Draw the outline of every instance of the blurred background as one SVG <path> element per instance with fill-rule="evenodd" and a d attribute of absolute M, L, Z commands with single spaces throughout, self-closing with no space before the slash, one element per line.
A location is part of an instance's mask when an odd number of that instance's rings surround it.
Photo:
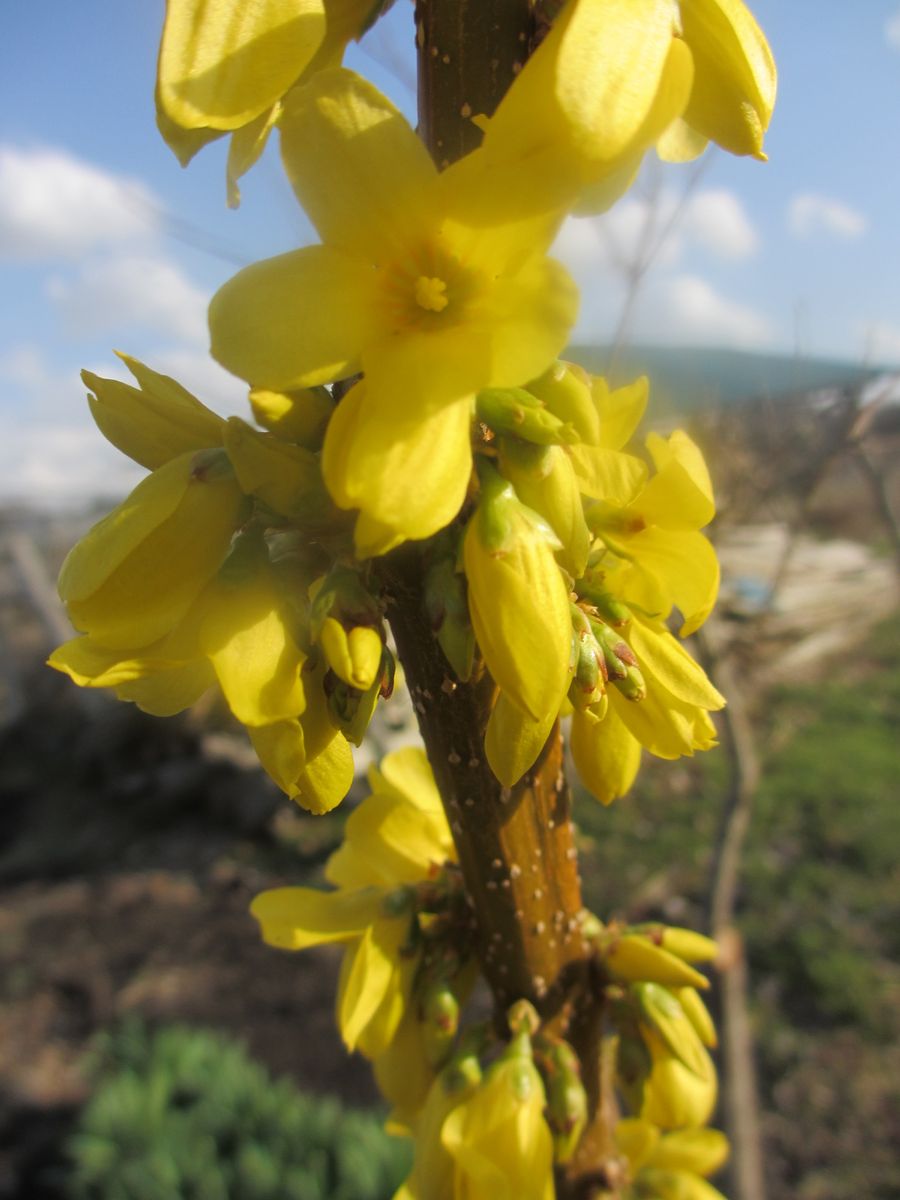
<path fill-rule="evenodd" d="M 0 1198 L 208 1197 L 387 1200 L 405 1170 L 404 1146 L 384 1138 L 367 1065 L 344 1054 L 331 1020 L 337 958 L 328 950 L 287 957 L 262 946 L 247 907 L 254 893 L 279 883 L 317 883 L 349 806 L 321 819 L 295 812 L 257 768 L 243 736 L 213 704 L 164 722 L 73 687 L 41 664 L 69 631 L 52 582 L 68 546 L 136 482 L 141 472 L 105 443 L 90 422 L 79 368 L 127 379 L 114 347 L 176 377 L 221 414 L 247 413 L 243 387 L 208 359 L 205 311 L 211 293 L 243 264 L 314 239 L 281 174 L 274 146 L 244 182 L 241 209 L 226 210 L 223 148 L 209 147 L 183 172 L 155 132 L 152 92 L 162 6 L 40 0 L 5 11 L 0 78 L 0 670 Z M 603 915 L 732 929 L 715 987 L 724 1036 L 722 1122 L 739 1120 L 743 1141 L 733 1200 L 883 1200 L 900 1196 L 900 806 L 896 734 L 900 693 L 900 221 L 900 8 L 895 0 L 868 0 L 862 11 L 832 0 L 758 1 L 752 6 L 776 53 L 782 81 L 764 164 L 717 154 L 678 169 L 649 162 L 636 187 L 607 217 L 566 221 L 555 249 L 582 288 L 582 315 L 568 356 L 622 383 L 645 371 L 651 377 L 650 425 L 688 428 L 706 450 L 721 511 L 712 531 L 725 569 L 718 613 L 693 647 L 729 697 L 717 751 L 675 764 L 647 761 L 632 795 L 608 810 L 576 797 L 587 904 Z M 413 115 L 415 81 L 410 3 L 402 0 L 347 59 Z M 358 764 L 416 737 L 402 694 L 384 712 Z"/>

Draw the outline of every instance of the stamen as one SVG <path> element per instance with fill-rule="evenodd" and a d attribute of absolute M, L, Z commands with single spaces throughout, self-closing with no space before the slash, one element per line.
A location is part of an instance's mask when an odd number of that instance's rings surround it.
<path fill-rule="evenodd" d="M 420 307 L 433 312 L 441 312 L 447 307 L 449 300 L 446 294 L 447 286 L 444 280 L 434 277 L 419 276 L 415 283 L 415 298 Z"/>

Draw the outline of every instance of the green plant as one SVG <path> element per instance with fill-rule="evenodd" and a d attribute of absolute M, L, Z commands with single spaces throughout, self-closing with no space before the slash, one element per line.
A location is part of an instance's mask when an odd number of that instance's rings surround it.
<path fill-rule="evenodd" d="M 337 1100 L 300 1093 L 288 1080 L 274 1080 L 262 1066 L 250 1060 L 242 1046 L 214 1033 L 175 1026 L 152 1032 L 137 1020 L 100 1039 L 92 1060 L 99 1083 L 67 1148 L 72 1162 L 69 1191 L 72 1200 L 388 1200 L 409 1168 L 408 1144 L 388 1137 L 374 1114 L 345 1109 Z"/>

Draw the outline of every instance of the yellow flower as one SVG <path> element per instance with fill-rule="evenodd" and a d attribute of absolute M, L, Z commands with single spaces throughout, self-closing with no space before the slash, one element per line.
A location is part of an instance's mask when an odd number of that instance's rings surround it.
<path fill-rule="evenodd" d="M 683 117 L 684 124 L 702 139 L 710 139 L 732 153 L 765 159 L 763 140 L 774 107 L 777 79 L 774 61 L 765 37 L 748 8 L 739 0 L 680 0 L 681 33 L 694 61 L 693 87 Z M 674 158 L 692 157 L 703 144 L 695 140 L 689 153 L 679 153 L 675 148 L 681 132 L 676 129 L 662 148 L 663 155 L 668 147 Z"/>
<path fill-rule="evenodd" d="M 304 638 L 285 602 L 263 547 L 255 538 L 241 537 L 223 568 L 161 637 L 158 623 L 148 624 L 138 599 L 132 612 L 135 637 L 129 646 L 110 636 L 108 623 L 91 620 L 87 636 L 76 638 L 57 649 L 48 661 L 82 686 L 115 687 L 121 698 L 131 699 L 150 712 L 168 715 L 198 698 L 187 690 L 189 680 L 204 689 L 216 681 L 236 718 L 250 728 L 296 718 L 307 707 L 301 671 L 306 656 L 299 643 Z M 145 643 L 139 636 L 144 627 L 151 631 Z M 175 697 L 186 701 L 172 708 Z M 128 590 L 120 581 L 119 592 Z M 127 587 L 139 587 L 129 579 Z"/>
<path fill-rule="evenodd" d="M 649 1121 L 627 1117 L 616 1124 L 615 1137 L 617 1145 L 628 1161 L 634 1197 L 650 1194 L 662 1200 L 724 1200 L 720 1193 L 705 1181 L 704 1177 L 718 1170 L 728 1158 L 728 1141 L 720 1131 L 706 1128 L 692 1128 L 663 1133 Z"/>
<path fill-rule="evenodd" d="M 219 446 L 222 442 L 224 422 L 176 381 L 149 368 L 134 358 L 121 353 L 117 356 L 125 363 L 137 380 L 139 388 L 113 379 L 106 379 L 88 371 L 82 371 L 82 379 L 91 390 L 88 400 L 93 419 L 106 438 L 121 451 L 146 468 L 153 470 L 184 453 Z"/>
<path fill-rule="evenodd" d="M 604 577 L 603 587 L 620 599 L 664 620 L 675 605 L 682 613 L 681 637 L 691 634 L 703 623 L 715 603 L 719 582 L 719 564 L 710 542 L 699 530 L 715 516 L 715 506 L 709 476 L 700 450 L 684 431 L 674 431 L 667 440 L 652 432 L 645 441 L 657 471 L 641 489 L 625 500 L 618 488 L 619 472 L 596 462 L 592 492 L 598 499 L 588 510 L 588 521 L 609 552 L 593 561 L 594 574 Z"/>
<path fill-rule="evenodd" d="M 323 71 L 289 98 L 282 121 L 282 153 L 290 180 L 324 242 L 250 266 L 221 288 L 209 308 L 213 354 L 222 364 L 257 387 L 282 392 L 343 378 L 363 369 L 365 382 L 341 401 L 326 435 L 323 466 L 328 487 L 340 506 L 359 508 L 369 527 L 358 540 L 370 554 L 408 537 L 424 538 L 448 522 L 463 501 L 471 464 L 469 414 L 473 397 L 481 388 L 519 385 L 543 371 L 564 345 L 575 317 L 576 293 L 567 273 L 544 255 L 555 224 L 544 217 L 477 228 L 450 217 L 451 200 L 464 184 L 455 165 L 439 175 L 425 149 L 405 120 L 376 89 L 347 70 Z"/>
<path fill-rule="evenodd" d="M 741 0 L 605 0 L 570 0 L 487 123 L 482 147 L 471 156 L 466 169 L 473 177 L 483 171 L 504 182 L 497 190 L 495 212 L 563 211 L 598 212 L 608 208 L 632 183 L 645 152 L 657 142 L 664 157 L 683 160 L 701 152 L 711 137 L 732 152 L 762 157 L 762 139 L 774 105 L 775 70 L 766 40 Z"/>
<path fill-rule="evenodd" d="M 453 1200 L 553 1200 L 553 1139 L 544 1117 L 546 1097 L 543 1083 L 532 1059 L 527 1036 L 518 1035 L 499 1059 L 489 1068 L 479 1086 L 450 1112 L 443 1123 L 440 1139 L 453 1160 L 455 1178 Z M 423 1191 L 423 1200 L 432 1194 Z"/>
<path fill-rule="evenodd" d="M 166 462 L 139 484 L 127 499 L 90 530 L 68 555 L 59 575 L 59 591 L 74 626 L 91 637 L 96 644 L 112 650 L 151 644 L 172 631 L 219 569 L 229 549 L 244 499 L 223 451 L 185 453 Z"/>
<path fill-rule="evenodd" d="M 230 205 L 238 204 L 237 179 L 257 160 L 280 113 L 283 96 L 302 79 L 321 67 L 339 62 L 348 41 L 361 33 L 372 7 L 371 0 L 257 0 L 251 5 L 232 0 L 168 0 L 160 50 L 156 94 L 160 132 L 184 166 L 202 146 L 229 131 L 232 135 L 227 174 Z"/>
<path fill-rule="evenodd" d="M 541 519 L 518 501 L 512 488 L 488 465 L 482 470 L 482 497 L 466 531 L 463 546 L 463 562 L 468 583 L 469 607 L 476 638 L 492 677 L 513 704 L 534 722 L 543 721 L 548 713 L 555 717 L 568 685 L 571 630 L 567 589 L 553 554 L 558 541 Z"/>
<path fill-rule="evenodd" d="M 409 1012 L 418 957 L 414 951 L 401 956 L 401 947 L 408 941 L 414 912 L 402 888 L 432 879 L 443 865 L 454 858 L 453 844 L 433 778 L 422 750 L 409 749 L 386 756 L 380 768 L 370 771 L 371 794 L 348 818 L 343 845 L 329 858 L 325 876 L 338 887 L 333 893 L 304 888 L 280 888 L 260 894 L 250 908 L 260 923 L 266 942 L 293 951 L 324 942 L 339 942 L 345 945 L 337 1001 L 337 1021 L 346 1045 L 376 1060 L 388 1053 L 396 1036 L 410 1036 L 403 1019 Z"/>

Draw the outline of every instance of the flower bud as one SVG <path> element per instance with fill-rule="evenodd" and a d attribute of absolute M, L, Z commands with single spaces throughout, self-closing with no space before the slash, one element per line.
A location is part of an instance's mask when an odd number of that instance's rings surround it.
<path fill-rule="evenodd" d="M 554 1146 L 554 1161 L 564 1163 L 571 1159 L 587 1123 L 588 1113 L 588 1100 L 581 1077 L 580 1063 L 573 1049 L 565 1041 L 553 1042 L 544 1055 L 548 1123 L 553 1134 Z"/>
<path fill-rule="evenodd" d="M 425 1055 L 430 1066 L 439 1067 L 447 1058 L 458 1030 L 460 1010 L 459 1002 L 452 989 L 446 981 L 438 981 L 430 986 L 423 1001 L 422 1012 Z"/>
<path fill-rule="evenodd" d="M 637 983 L 646 981 L 675 987 L 690 986 L 705 988 L 709 986 L 706 978 L 679 958 L 639 935 L 627 934 L 621 935 L 607 934 L 609 940 L 601 950 L 606 965 L 613 974 L 624 980 Z"/>
<path fill-rule="evenodd" d="M 684 1012 L 675 994 L 663 986 L 653 983 L 639 983 L 632 986 L 632 993 L 637 997 L 642 1025 L 651 1025 L 670 1051 L 690 1070 L 701 1077 L 706 1073 L 708 1056 L 692 1024 Z"/>
<path fill-rule="evenodd" d="M 526 385 L 528 391 L 542 402 L 552 414 L 575 429 L 581 441 L 594 445 L 599 444 L 600 432 L 599 414 L 592 398 L 589 375 L 576 364 L 558 360 L 540 376 Z"/>
<path fill-rule="evenodd" d="M 495 433 L 513 435 L 525 441 L 539 445 L 575 442 L 579 440 L 577 432 L 573 426 L 561 420 L 546 408 L 542 401 L 530 392 L 522 388 L 491 388 L 479 392 L 476 398 L 476 416 Z"/>
<path fill-rule="evenodd" d="M 502 473 L 513 485 L 520 500 L 546 520 L 561 541 L 558 557 L 563 567 L 576 579 L 586 567 L 592 536 L 585 521 L 581 496 L 571 459 L 561 446 L 538 447 L 510 438 L 501 438 L 499 464 Z"/>
<path fill-rule="evenodd" d="M 342 681 L 352 688 L 364 692 L 370 689 L 381 669 L 383 642 L 378 630 L 369 626 L 354 626 L 348 630 L 338 621 L 330 616 L 323 621 L 319 635 L 319 641 L 329 666 Z"/>

